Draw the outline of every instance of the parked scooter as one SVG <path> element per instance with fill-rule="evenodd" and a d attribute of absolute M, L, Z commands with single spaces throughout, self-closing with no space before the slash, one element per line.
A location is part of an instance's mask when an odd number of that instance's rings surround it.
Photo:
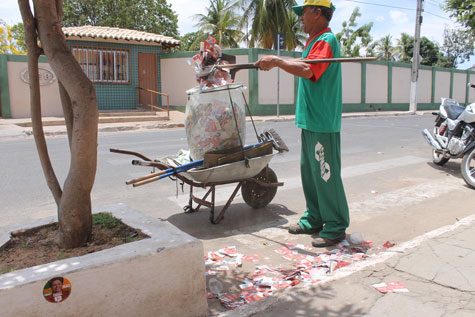
<path fill-rule="evenodd" d="M 438 112 L 432 112 L 436 116 L 434 129 L 432 134 L 424 128 L 423 135 L 427 141 L 433 148 L 432 150 L 433 162 L 438 165 L 442 166 L 451 159 L 462 158 L 461 173 L 468 186 L 475 189 L 475 103 L 470 104 L 465 107 L 461 106 L 458 102 L 452 99 L 445 98 L 441 98 L 442 101 Z M 469 87 L 475 88 L 475 84 L 468 83 Z"/>

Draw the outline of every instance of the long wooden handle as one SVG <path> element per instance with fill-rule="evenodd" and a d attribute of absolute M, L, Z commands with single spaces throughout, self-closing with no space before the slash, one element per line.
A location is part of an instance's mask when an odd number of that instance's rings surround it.
<path fill-rule="evenodd" d="M 162 170 L 162 171 L 157 172 L 147 175 L 130 180 L 126 181 L 126 183 L 127 185 L 134 184 L 141 181 L 149 179 L 154 177 L 159 176 L 166 173 L 166 170 Z"/>
<path fill-rule="evenodd" d="M 308 60 L 302 59 L 298 59 L 298 61 L 302 61 L 306 63 L 312 63 L 310 64 L 317 63 L 323 63 L 344 62 L 361 62 L 376 61 L 378 57 L 344 57 L 342 58 L 319 59 L 314 59 Z"/>
<path fill-rule="evenodd" d="M 133 186 L 133 187 L 137 187 L 143 185 L 156 181 L 157 181 L 161 178 L 157 177 L 153 177 L 155 178 L 152 178 L 139 182 L 134 183 Z"/>
<path fill-rule="evenodd" d="M 296 59 L 293 61 L 300 61 L 312 64 L 319 63 L 352 62 L 361 62 L 376 61 L 378 57 L 345 57 L 343 58 L 318 59 Z M 218 68 L 242 69 L 255 69 L 260 68 L 252 63 L 246 63 L 244 64 L 232 64 L 216 65 L 213 67 Z"/>

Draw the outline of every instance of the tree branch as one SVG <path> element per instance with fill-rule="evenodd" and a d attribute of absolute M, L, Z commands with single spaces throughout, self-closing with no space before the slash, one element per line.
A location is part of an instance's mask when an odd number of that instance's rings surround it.
<path fill-rule="evenodd" d="M 38 65 L 38 61 L 41 50 L 37 44 L 37 40 L 36 23 L 31 11 L 28 0 L 19 0 L 19 5 L 25 29 L 25 40 L 28 52 L 28 64 L 30 95 L 30 102 L 33 132 L 36 145 L 43 171 L 49 188 L 52 193 L 56 203 L 59 207 L 62 195 L 62 191 L 56 176 L 49 157 L 48 151 L 43 129 L 42 121 L 40 91 Z"/>
<path fill-rule="evenodd" d="M 63 11 L 63 0 L 56 0 L 55 3 L 56 8 L 57 18 L 59 25 L 62 25 Z"/>

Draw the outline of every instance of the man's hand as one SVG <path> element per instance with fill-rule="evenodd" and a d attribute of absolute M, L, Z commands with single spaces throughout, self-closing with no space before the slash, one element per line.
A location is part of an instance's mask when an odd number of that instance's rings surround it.
<path fill-rule="evenodd" d="M 309 79 L 313 77 L 313 72 L 309 65 L 301 60 L 295 59 L 287 60 L 275 55 L 269 55 L 261 58 L 257 61 L 254 65 L 259 67 L 259 69 L 264 71 L 268 71 L 275 67 L 279 67 L 285 71 L 293 75 Z"/>
<path fill-rule="evenodd" d="M 259 67 L 259 69 L 264 71 L 268 71 L 277 66 L 279 66 L 277 64 L 280 59 L 278 56 L 272 55 L 267 55 L 269 56 L 265 56 L 259 59 L 254 65 Z"/>

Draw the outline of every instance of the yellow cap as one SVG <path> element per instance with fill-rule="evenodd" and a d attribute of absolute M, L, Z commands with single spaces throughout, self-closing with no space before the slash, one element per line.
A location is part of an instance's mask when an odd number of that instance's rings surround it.
<path fill-rule="evenodd" d="M 299 6 L 293 6 L 292 8 L 297 15 L 300 16 L 302 15 L 303 11 L 303 7 L 312 5 L 315 6 L 321 6 L 330 8 L 333 10 L 335 10 L 335 6 L 331 3 L 331 0 L 305 0 L 303 4 Z"/>

